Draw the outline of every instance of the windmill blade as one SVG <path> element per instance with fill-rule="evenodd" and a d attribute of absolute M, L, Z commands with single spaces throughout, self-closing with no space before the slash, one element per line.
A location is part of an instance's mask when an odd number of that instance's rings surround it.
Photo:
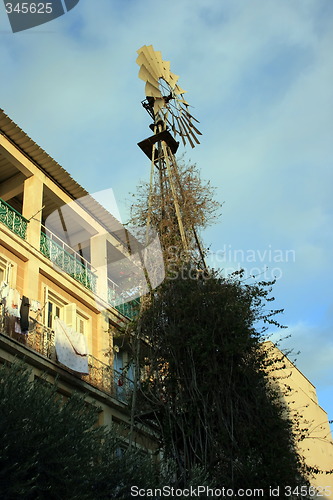
<path fill-rule="evenodd" d="M 182 118 L 187 121 L 190 133 L 191 133 L 194 138 L 195 136 L 193 129 L 198 135 L 202 135 L 202 134 L 194 125 L 191 120 L 191 116 L 187 113 L 188 114 L 184 113 L 186 114 L 181 117 Z"/>
<path fill-rule="evenodd" d="M 187 134 L 186 139 L 190 144 L 193 149 L 195 146 L 195 145 L 191 139 L 192 138 L 188 135 Z"/>
<path fill-rule="evenodd" d="M 174 91 L 176 94 L 181 95 L 187 92 L 187 91 L 183 89 L 177 85 L 176 84 Z"/>
<path fill-rule="evenodd" d="M 182 128 L 181 123 L 180 125 L 179 117 L 175 117 L 178 125 L 179 133 L 180 136 L 182 140 L 184 146 L 186 146 L 185 138 L 186 134 Z"/>
<path fill-rule="evenodd" d="M 192 122 L 192 120 L 193 120 L 198 123 L 201 123 L 196 119 L 189 113 L 187 108 L 189 106 L 187 102 L 183 100 L 177 99 L 176 98 L 177 103 L 179 103 L 180 114 L 186 116 L 187 119 L 191 126 L 199 136 L 203 134 L 196 128 Z M 185 106 L 185 108 L 181 105 L 184 104 Z"/>
<path fill-rule="evenodd" d="M 151 75 L 157 80 L 158 80 L 159 76 L 157 71 L 149 57 L 149 55 L 144 52 L 141 52 L 137 58 L 136 61 L 139 66 L 144 66 Z"/>
<path fill-rule="evenodd" d="M 181 103 L 188 107 L 189 105 L 189 103 L 183 99 L 176 98 L 177 102 Z"/>
<path fill-rule="evenodd" d="M 155 52 L 152 45 L 149 46 L 146 46 L 146 50 L 143 52 L 145 53 L 147 58 L 150 62 L 151 67 L 154 69 L 155 73 L 158 77 L 158 79 L 161 75 L 159 68 L 159 63 L 158 56 L 156 56 L 156 50 Z"/>
<path fill-rule="evenodd" d="M 198 135 L 202 135 L 202 134 L 193 124 L 192 122 L 191 124 L 191 128 L 193 128 Z"/>
<path fill-rule="evenodd" d="M 145 88 L 145 92 L 146 96 L 155 97 L 153 98 L 157 99 L 161 98 L 161 94 L 160 90 L 158 86 L 153 85 L 148 81 L 146 84 Z"/>
<path fill-rule="evenodd" d="M 178 135 L 179 133 L 176 128 L 175 123 L 174 117 L 172 113 L 171 116 L 171 121 L 169 117 L 167 118 L 167 122 L 171 129 L 175 137 L 176 137 L 177 133 Z"/>
<path fill-rule="evenodd" d="M 161 51 L 154 51 L 153 49 L 154 55 L 155 62 L 160 66 L 163 66 L 163 61 Z M 152 47 L 153 50 L 152 44 L 150 47 Z"/>
<path fill-rule="evenodd" d="M 188 114 L 192 120 L 193 120 L 198 123 L 200 123 L 200 121 L 198 120 L 192 115 L 188 112 Z"/>
<path fill-rule="evenodd" d="M 161 52 L 159 51 L 155 51 L 155 55 L 156 57 L 155 62 L 158 69 L 159 78 L 163 77 L 164 70 L 163 66 L 163 62 Z"/>
<path fill-rule="evenodd" d="M 173 90 L 174 89 L 176 85 L 179 78 L 179 76 L 175 74 L 170 71 L 170 77 L 168 82 L 170 86 L 171 86 Z"/>
<path fill-rule="evenodd" d="M 186 142 L 184 137 L 183 134 L 180 133 L 179 135 L 180 135 L 182 141 L 184 146 L 186 146 Z"/>
<path fill-rule="evenodd" d="M 175 136 L 177 135 L 177 130 L 176 128 L 174 115 L 172 113 L 171 117 L 172 115 L 172 125 L 171 127 L 173 131 Z"/>
<path fill-rule="evenodd" d="M 185 128 L 184 128 L 182 123 L 180 117 L 176 117 L 179 126 L 180 132 L 180 134 L 184 145 L 185 147 L 186 143 L 185 139 L 187 139 L 193 149 L 195 147 Z"/>
<path fill-rule="evenodd" d="M 142 65 L 140 68 L 139 73 L 139 78 L 146 82 L 150 82 L 151 84 L 157 88 L 159 88 L 159 84 L 158 81 L 150 72 L 146 67 Z"/>
<path fill-rule="evenodd" d="M 189 139 L 191 135 L 192 137 L 197 144 L 201 144 L 200 143 L 192 129 L 192 124 L 191 122 L 186 115 L 187 114 L 182 114 L 184 115 L 180 115 L 179 120 L 183 127 L 186 131 L 186 134 Z"/>
<path fill-rule="evenodd" d="M 165 81 L 168 82 L 170 79 L 170 61 L 163 61 L 163 73 L 162 75 Z"/>
<path fill-rule="evenodd" d="M 199 140 L 197 138 L 193 132 L 191 128 L 191 124 L 186 122 L 183 117 L 180 117 L 179 119 L 187 133 L 186 135 L 189 140 L 189 141 L 193 148 L 194 146 L 192 142 L 190 136 L 192 136 L 192 137 L 197 144 L 200 144 Z"/>

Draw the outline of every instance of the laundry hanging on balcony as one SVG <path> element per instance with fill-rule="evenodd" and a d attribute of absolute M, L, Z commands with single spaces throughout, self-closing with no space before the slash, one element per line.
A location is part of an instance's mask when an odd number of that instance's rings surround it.
<path fill-rule="evenodd" d="M 0 287 L 0 298 L 1 302 L 5 301 L 9 293 L 9 285 L 7 282 L 3 281 L 2 280 Z"/>
<path fill-rule="evenodd" d="M 72 370 L 84 374 L 89 374 L 88 363 L 88 353 L 85 336 L 75 331 L 64 322 L 58 318 L 55 318 L 55 346 L 57 357 L 59 362 Z"/>
<path fill-rule="evenodd" d="M 29 316 L 30 302 L 28 297 L 24 296 L 23 296 L 21 301 L 20 314 L 20 323 L 21 333 L 27 334 L 29 329 Z"/>
<path fill-rule="evenodd" d="M 17 318 L 20 319 L 20 312 L 21 300 L 19 292 L 15 289 L 10 288 L 8 294 L 6 298 L 6 310 L 9 315 Z"/>

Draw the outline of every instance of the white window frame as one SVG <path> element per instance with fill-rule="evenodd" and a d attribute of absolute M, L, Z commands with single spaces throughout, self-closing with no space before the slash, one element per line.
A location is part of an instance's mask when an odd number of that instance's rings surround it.
<path fill-rule="evenodd" d="M 51 290 L 50 290 L 48 286 L 45 286 L 44 291 L 44 305 L 45 303 L 44 311 L 44 320 L 43 322 L 45 326 L 51 329 L 54 329 L 54 319 L 56 316 L 60 319 L 63 319 L 63 310 L 66 305 L 66 301 L 58 294 Z"/>
<path fill-rule="evenodd" d="M 82 333 L 85 337 L 89 345 L 91 330 L 91 326 L 92 322 L 91 317 L 81 310 L 76 303 L 72 302 L 69 303 L 56 292 L 55 292 L 47 286 L 44 287 L 44 302 L 45 306 L 44 319 L 44 325 L 52 329 L 54 329 L 53 321 L 55 316 L 62 320 L 70 327 L 79 333 Z M 55 310 L 55 313 L 50 322 L 49 311 L 49 304 L 51 304 Z"/>
<path fill-rule="evenodd" d="M 15 264 L 3 254 L 0 254 L 0 269 L 1 273 L 0 278 L 0 286 L 2 281 L 6 282 L 9 286 L 11 288 L 15 288 L 16 286 L 16 264 Z"/>

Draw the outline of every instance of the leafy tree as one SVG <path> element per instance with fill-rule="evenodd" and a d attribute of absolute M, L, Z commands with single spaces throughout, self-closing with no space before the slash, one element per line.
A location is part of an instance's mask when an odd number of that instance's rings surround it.
<path fill-rule="evenodd" d="M 142 350 L 142 368 L 147 376 L 141 387 L 141 413 L 158 424 L 166 456 L 176 463 L 177 476 L 180 484 L 187 481 L 191 470 L 198 465 L 208 473 L 213 483 L 235 488 L 265 488 L 268 493 L 269 486 L 306 484 L 304 465 L 296 451 L 291 422 L 285 418 L 285 408 L 278 393 L 268 381 L 266 371 L 268 361 L 261 345 L 262 335 L 255 326 L 260 322 L 277 324 L 274 310 L 265 311 L 265 305 L 270 299 L 271 283 L 242 284 L 239 274 L 225 280 L 212 272 L 199 279 L 191 266 L 183 266 L 173 279 L 167 279 L 152 297 L 150 304 L 142 313 L 139 326 L 142 336 L 149 340 L 146 349 Z"/>
<path fill-rule="evenodd" d="M 154 466 L 150 460 L 138 455 L 137 451 L 130 451 L 119 457 L 116 452 L 120 442 L 113 433 L 97 425 L 97 409 L 87 404 L 81 396 L 74 395 L 65 400 L 57 391 L 56 385 L 49 384 L 43 379 L 32 380 L 30 371 L 25 368 L 23 364 L 15 363 L 11 366 L 6 364 L 0 367 L 0 433 L 1 437 L 0 458 L 0 497 L 4 500 L 16 500 L 20 498 L 25 500 L 64 499 L 69 500 L 128 499 L 130 484 L 146 487 L 154 485 L 157 477 Z"/>

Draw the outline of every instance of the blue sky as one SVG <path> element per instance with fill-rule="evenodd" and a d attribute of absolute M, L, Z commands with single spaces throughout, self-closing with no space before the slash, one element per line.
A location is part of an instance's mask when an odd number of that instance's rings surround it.
<path fill-rule="evenodd" d="M 210 264 L 232 269 L 240 265 L 251 275 L 254 269 L 267 277 L 279 276 L 274 292 L 277 307 L 286 309 L 281 321 L 288 326 L 291 338 L 282 345 L 299 350 L 297 365 L 316 386 L 320 403 L 333 420 L 333 310 L 332 289 L 333 205 L 332 201 L 333 159 L 333 3 L 329 0 L 208 0 L 179 0 L 176 8 L 164 0 L 121 1 L 117 0 L 80 0 L 79 4 L 66 15 L 40 27 L 20 33 L 12 34 L 4 7 L 0 4 L 0 107 L 91 193 L 112 187 L 124 220 L 128 211 L 130 196 L 141 179 L 148 179 L 149 166 L 137 143 L 149 135 L 149 118 L 140 103 L 144 96 L 144 84 L 137 76 L 136 50 L 145 44 L 153 44 L 171 64 L 172 71 L 180 76 L 180 85 L 188 91 L 187 99 L 194 106 L 193 113 L 200 121 L 202 144 L 193 150 L 186 149 L 186 158 L 199 164 L 203 176 L 217 186 L 217 198 L 224 203 L 220 222 L 206 231 L 204 238 L 211 249 Z M 248 260 L 251 252 L 256 255 L 254 262 Z M 286 258 L 288 251 L 293 251 L 294 258 Z M 275 262 L 278 251 L 282 262 Z"/>

